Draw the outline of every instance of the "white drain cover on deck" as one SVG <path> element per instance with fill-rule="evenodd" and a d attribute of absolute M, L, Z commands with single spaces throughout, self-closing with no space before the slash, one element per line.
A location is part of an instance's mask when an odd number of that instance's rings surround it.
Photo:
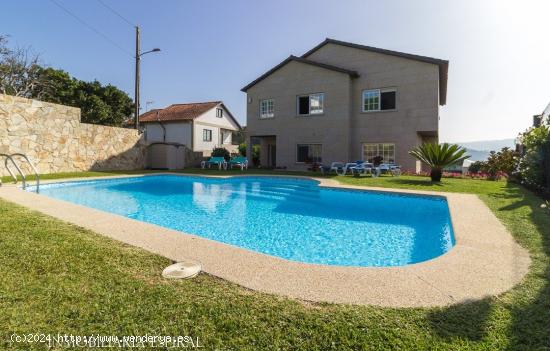
<path fill-rule="evenodd" d="M 186 279 L 195 277 L 201 270 L 201 264 L 197 262 L 191 261 L 182 261 L 184 262 L 179 262 L 171 265 L 165 268 L 162 273 L 162 276 L 166 278 L 177 279 Z"/>

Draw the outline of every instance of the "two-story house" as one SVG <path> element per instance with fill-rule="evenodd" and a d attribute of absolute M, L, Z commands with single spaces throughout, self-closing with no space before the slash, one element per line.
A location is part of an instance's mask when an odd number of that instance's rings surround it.
<path fill-rule="evenodd" d="M 314 162 L 326 164 L 338 161 L 372 160 L 375 156 L 381 156 L 385 162 L 395 162 L 407 170 L 420 171 L 422 166 L 407 153 L 422 142 L 438 142 L 439 106 L 446 104 L 448 61 L 334 40 L 327 39 L 300 57 L 291 56 L 244 87 L 242 91 L 247 93 L 247 153 L 251 155 L 252 142 L 260 143 L 260 164 L 266 167 L 285 167 L 289 169 L 304 169 Z"/>
<path fill-rule="evenodd" d="M 232 140 L 233 134 L 241 130 L 241 126 L 222 101 L 218 101 L 208 102 L 173 104 L 163 109 L 155 109 L 140 115 L 140 122 L 145 128 L 145 139 L 149 142 L 166 142 L 186 145 L 191 151 L 202 152 L 204 156 L 209 156 L 214 148 L 223 147 L 234 153 L 239 149 Z"/>

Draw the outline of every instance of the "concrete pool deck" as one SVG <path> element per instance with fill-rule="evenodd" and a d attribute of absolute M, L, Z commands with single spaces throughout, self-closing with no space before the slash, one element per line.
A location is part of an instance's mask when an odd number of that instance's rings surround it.
<path fill-rule="evenodd" d="M 17 187 L 4 184 L 0 189 L 1 198 L 88 229 L 100 234 L 163 256 L 175 261 L 190 259 L 201 262 L 205 272 L 254 290 L 310 301 L 398 307 L 422 307 L 441 306 L 481 299 L 503 293 L 519 283 L 528 271 L 530 263 L 528 252 L 516 243 L 511 235 L 490 210 L 477 196 L 468 194 L 431 192 L 343 185 L 332 179 L 301 177 L 318 180 L 321 187 L 352 189 L 364 191 L 391 192 L 432 195 L 447 198 L 455 236 L 456 244 L 450 251 L 443 255 L 425 262 L 399 267 L 347 267 L 300 263 L 255 252 L 245 249 L 94 209 L 21 190 Z M 110 177 L 79 178 L 75 180 L 85 180 L 149 176 L 145 175 L 126 175 Z M 76 179 L 61 179 L 41 183 L 64 182 Z M 205 175 L 176 174 L 182 176 L 200 177 Z M 249 175 L 256 178 L 263 175 Z M 211 176 L 221 178 L 231 176 Z"/>

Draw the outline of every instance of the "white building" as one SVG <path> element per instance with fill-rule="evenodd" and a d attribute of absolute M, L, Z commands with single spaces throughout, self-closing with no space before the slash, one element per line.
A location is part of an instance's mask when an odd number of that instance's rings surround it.
<path fill-rule="evenodd" d="M 204 156 L 210 156 L 211 151 L 217 147 L 224 147 L 233 153 L 237 152 L 238 146 L 233 144 L 233 133 L 241 130 L 241 126 L 221 101 L 179 104 L 174 104 L 162 109 L 155 109 L 147 112 L 140 116 L 140 122 L 145 126 L 146 140 L 151 143 L 161 142 L 182 144 L 194 152 L 202 152 Z"/>

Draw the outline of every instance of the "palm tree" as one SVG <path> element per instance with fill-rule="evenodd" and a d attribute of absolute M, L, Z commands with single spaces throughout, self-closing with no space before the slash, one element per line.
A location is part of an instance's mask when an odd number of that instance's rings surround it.
<path fill-rule="evenodd" d="M 441 180 L 443 168 L 461 162 L 470 157 L 470 156 L 466 154 L 466 150 L 458 145 L 445 143 L 441 144 L 431 143 L 425 143 L 408 152 L 409 154 L 431 167 L 430 177 L 433 182 L 438 182 Z"/>

